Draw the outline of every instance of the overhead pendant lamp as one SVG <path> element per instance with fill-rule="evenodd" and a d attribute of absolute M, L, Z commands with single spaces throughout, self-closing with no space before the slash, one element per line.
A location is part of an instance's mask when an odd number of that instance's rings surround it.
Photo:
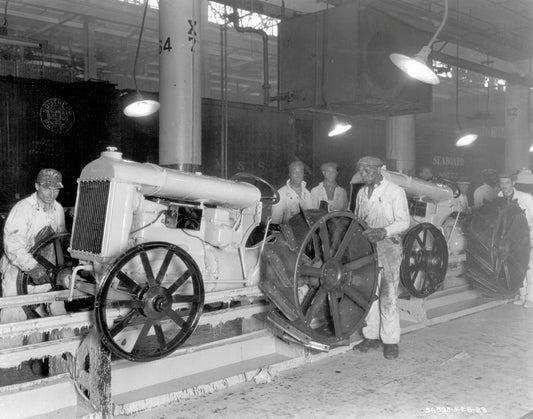
<path fill-rule="evenodd" d="M 145 0 L 145 5 L 143 15 L 134 62 L 133 73 L 133 80 L 136 91 L 129 104 L 123 110 L 124 114 L 129 117 L 141 117 L 148 116 L 158 111 L 160 107 L 159 102 L 151 99 L 145 99 L 138 89 L 136 74 L 139 53 L 144 27 L 148 4 L 148 0 Z"/>
<path fill-rule="evenodd" d="M 332 126 L 329 132 L 328 133 L 328 137 L 332 137 L 340 135 L 346 132 L 351 129 L 352 125 L 346 121 L 342 120 L 341 120 L 335 116 L 334 115 Z"/>
<path fill-rule="evenodd" d="M 446 22 L 448 15 L 448 0 L 445 0 L 444 15 L 442 22 L 428 44 L 423 47 L 413 58 L 403 54 L 395 53 L 390 54 L 391 61 L 400 69 L 411 77 L 422 82 L 432 85 L 436 85 L 440 83 L 440 81 L 438 77 L 427 63 L 431 51 L 431 47 Z"/>

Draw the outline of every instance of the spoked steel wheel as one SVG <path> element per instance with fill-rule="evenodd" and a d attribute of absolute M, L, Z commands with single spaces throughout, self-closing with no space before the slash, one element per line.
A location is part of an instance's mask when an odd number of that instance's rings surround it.
<path fill-rule="evenodd" d="M 473 281 L 474 285 L 481 289 L 485 294 L 496 297 L 513 297 L 522 285 L 529 263 L 529 249 L 530 241 L 527 220 L 521 208 L 515 203 L 508 203 L 504 198 L 498 198 L 474 211 L 465 228 L 467 239 L 466 243 L 467 267 L 466 275 Z"/>
<path fill-rule="evenodd" d="M 196 328 L 203 308 L 204 296 L 204 289 L 200 270 L 190 255 L 178 246 L 164 242 L 150 242 L 132 248 L 118 259 L 104 278 L 97 295 L 95 306 L 95 315 L 98 328 L 103 337 L 104 344 L 115 354 L 131 361 L 145 362 L 161 358 L 169 354 L 183 344 Z"/>
<path fill-rule="evenodd" d="M 49 272 L 50 276 L 50 282 L 42 285 L 33 285 L 30 276 L 25 272 L 19 272 L 17 279 L 17 294 L 24 295 L 38 293 L 42 293 L 54 290 L 68 289 L 69 277 L 72 273 L 73 267 L 77 265 L 77 260 L 70 257 L 67 250 L 70 240 L 70 234 L 66 232 L 51 235 L 37 242 L 30 250 L 30 252 L 37 262 Z M 70 302 L 58 303 L 53 304 L 64 304 L 64 311 L 69 312 L 92 309 L 94 299 L 90 297 L 71 301 Z M 50 315 L 49 304 L 35 304 L 22 307 L 29 319 L 30 318 L 46 317 Z"/>
<path fill-rule="evenodd" d="M 308 334 L 323 343 L 332 344 L 340 340 L 346 339 L 360 327 L 374 299 L 377 285 L 377 258 L 372 245 L 361 235 L 365 227 L 351 212 L 335 212 L 326 215 L 312 225 L 299 247 L 294 274 L 293 287 L 297 313 Z"/>
<path fill-rule="evenodd" d="M 442 284 L 446 274 L 448 262 L 448 253 L 446 240 L 441 232 L 432 223 L 422 223 L 417 225 L 408 231 L 403 240 L 403 256 L 400 271 L 401 282 L 411 295 L 418 298 L 423 298 L 428 296 L 435 292 Z"/>

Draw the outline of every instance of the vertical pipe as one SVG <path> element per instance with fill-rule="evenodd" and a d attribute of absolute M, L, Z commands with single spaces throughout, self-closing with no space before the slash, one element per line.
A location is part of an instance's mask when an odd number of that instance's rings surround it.
<path fill-rule="evenodd" d="M 386 159 L 391 166 L 390 169 L 411 175 L 415 167 L 415 115 L 401 115 L 388 117 L 386 125 Z"/>
<path fill-rule="evenodd" d="M 204 0 L 159 0 L 159 27 L 160 99 L 159 160 L 160 165 L 187 171 L 196 171 L 201 164 L 201 56 L 200 52 L 201 16 L 202 8 L 208 4 Z"/>
<path fill-rule="evenodd" d="M 522 86 L 509 83 L 506 87 L 505 98 L 505 170 L 509 172 L 513 172 L 522 168 L 529 169 L 529 155 L 530 137 L 528 127 L 528 99 L 529 89 Z"/>

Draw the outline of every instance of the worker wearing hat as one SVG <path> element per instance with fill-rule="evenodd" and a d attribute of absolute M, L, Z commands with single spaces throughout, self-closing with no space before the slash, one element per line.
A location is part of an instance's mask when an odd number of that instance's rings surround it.
<path fill-rule="evenodd" d="M 294 161 L 289 164 L 289 178 L 284 186 L 278 190 L 280 197 L 279 202 L 272 206 L 272 223 L 276 224 L 285 223 L 302 209 L 305 210 L 314 208 L 310 192 L 306 187 L 306 183 L 304 180 L 305 167 L 303 162 L 299 161 Z"/>
<path fill-rule="evenodd" d="M 400 327 L 400 322 L 397 304 L 397 297 L 402 257 L 402 243 L 400 235 L 409 228 L 410 220 L 407 198 L 404 189 L 382 177 L 381 171 L 383 164 L 380 158 L 368 156 L 360 159 L 357 164 L 357 178 L 365 185 L 357 192 L 355 215 L 367 224 L 368 228 L 362 234 L 376 246 L 379 265 L 382 269 L 377 290 L 378 298 L 372 303 L 366 319 L 366 325 L 362 330 L 364 340 L 353 348 L 358 351 L 365 352 L 371 349 L 377 349 L 383 344 L 384 357 L 388 359 L 397 358 L 399 353 Z"/>
<path fill-rule="evenodd" d="M 484 169 L 482 172 L 484 183 L 480 186 L 474 190 L 473 197 L 473 207 L 478 207 L 483 206 L 484 202 L 491 201 L 496 198 L 499 191 L 498 184 L 498 173 L 493 169 Z"/>
<path fill-rule="evenodd" d="M 526 217 L 529 228 L 530 238 L 530 253 L 529 264 L 523 284 L 519 291 L 519 297 L 514 303 L 522 306 L 525 308 L 533 308 L 533 222 L 533 195 L 518 190 L 514 187 L 516 182 L 516 174 L 503 173 L 499 175 L 499 186 L 501 190 L 497 196 L 506 198 L 509 202 L 514 201 L 523 210 Z"/>
<path fill-rule="evenodd" d="M 31 293 L 48 291 L 51 287 L 50 279 L 46 268 L 33 257 L 30 250 L 35 244 L 49 235 L 65 231 L 65 223 L 63 207 L 56 200 L 60 190 L 63 186 L 61 173 L 54 169 L 48 168 L 39 171 L 35 181 L 35 193 L 17 202 L 11 210 L 4 225 L 4 254 L 0 262 L 2 274 L 2 288 L 4 296 L 17 296 L 17 278 L 20 272 L 28 273 L 31 289 Z M 26 320 L 26 315 L 21 307 L 4 308 L 0 313 L 0 322 L 5 323 Z M 22 346 L 22 335 L 9 342 L 5 338 L 1 345 L 6 347 Z M 42 336 L 33 334 L 28 337 L 29 344 L 42 340 Z"/>
<path fill-rule="evenodd" d="M 311 190 L 311 196 L 313 200 L 313 206 L 316 208 L 320 208 L 324 207 L 329 212 L 342 210 L 346 210 L 348 206 L 348 200 L 346 190 L 338 185 L 336 181 L 338 170 L 338 164 L 334 162 L 329 162 L 321 164 L 320 169 L 324 178 L 322 182 Z"/>

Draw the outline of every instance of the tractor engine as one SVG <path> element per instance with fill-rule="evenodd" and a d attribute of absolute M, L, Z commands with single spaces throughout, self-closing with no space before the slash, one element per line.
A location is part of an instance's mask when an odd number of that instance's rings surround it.
<path fill-rule="evenodd" d="M 80 176 L 70 250 L 72 257 L 94 264 L 96 274 L 102 273 L 105 266 L 132 247 L 148 241 L 161 241 L 176 244 L 193 256 L 199 265 L 208 292 L 243 284 L 254 285 L 258 282 L 257 263 L 257 252 L 243 252 L 244 245 L 250 233 L 260 220 L 262 207 L 259 190 L 252 185 L 163 168 L 152 164 L 144 164 L 123 160 L 121 153 L 108 149 L 102 156 L 85 167 Z M 243 262 L 235 266 L 234 259 Z"/>

